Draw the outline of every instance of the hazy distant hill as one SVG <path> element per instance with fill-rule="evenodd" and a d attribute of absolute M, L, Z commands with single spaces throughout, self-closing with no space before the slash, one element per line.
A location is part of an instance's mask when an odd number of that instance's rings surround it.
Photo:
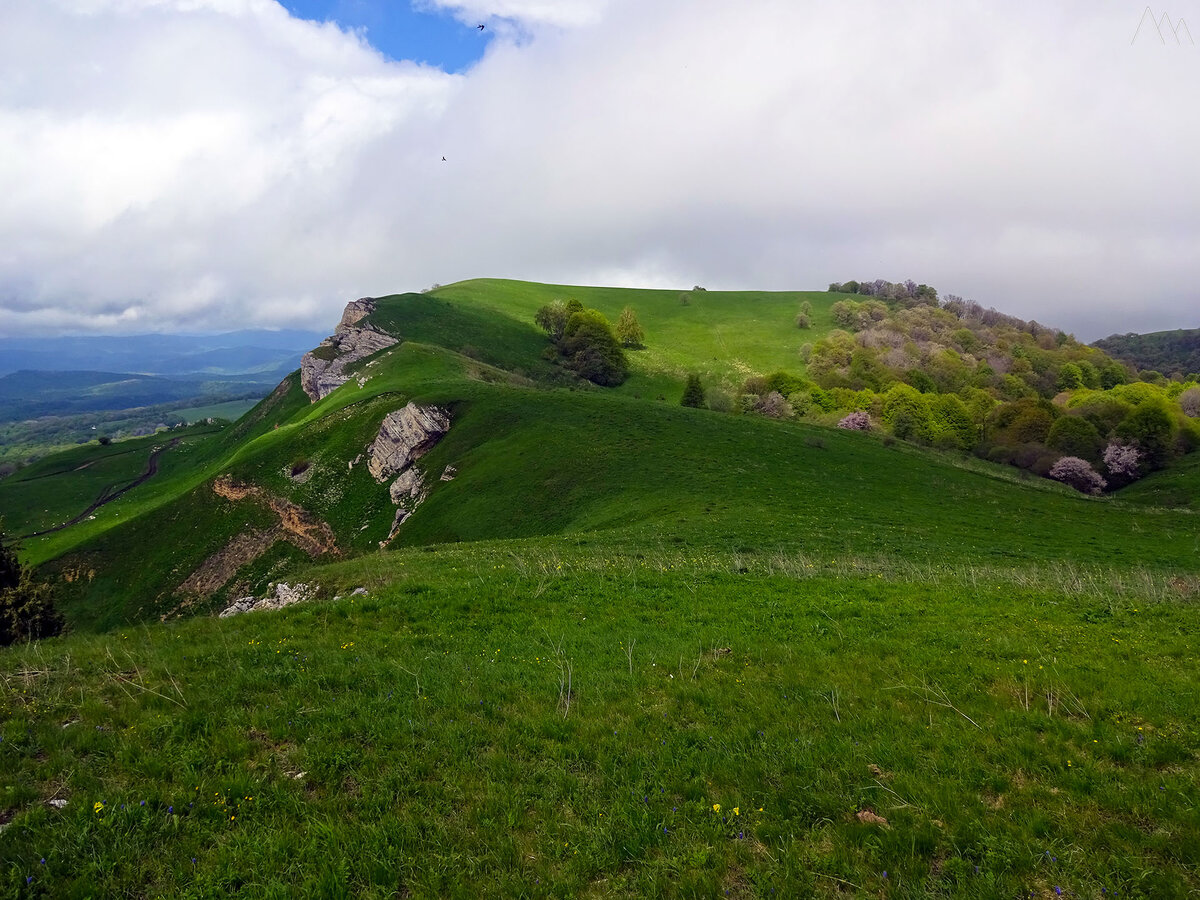
<path fill-rule="evenodd" d="M 295 330 L 243 330 L 216 335 L 184 335 L 158 334 L 123 336 L 77 336 L 46 338 L 0 338 L 0 376 L 21 370 L 127 372 L 176 378 L 240 376 L 241 380 L 261 381 L 272 385 L 298 364 L 299 357 L 324 337 L 321 333 Z"/>
<path fill-rule="evenodd" d="M 45 416 L 65 416 L 83 412 L 121 410 L 203 398 L 226 399 L 260 396 L 265 393 L 261 384 L 253 380 L 183 380 L 133 374 L 87 371 L 64 371 L 52 372 L 23 370 L 0 377 L 0 422 L 17 421 Z"/>
<path fill-rule="evenodd" d="M 1185 375 L 1200 372 L 1200 329 L 1176 329 L 1178 330 L 1141 334 L 1132 333 L 1112 336 L 1093 342 L 1095 346 L 1141 370 L 1154 370 L 1169 376 L 1175 374 Z"/>

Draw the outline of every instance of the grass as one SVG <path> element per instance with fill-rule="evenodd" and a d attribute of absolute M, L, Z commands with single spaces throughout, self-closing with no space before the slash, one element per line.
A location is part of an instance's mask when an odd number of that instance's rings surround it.
<path fill-rule="evenodd" d="M 632 378 L 618 390 L 651 398 L 664 391 L 667 401 L 678 403 L 687 372 L 697 372 L 709 383 L 741 384 L 748 375 L 784 370 L 800 374 L 805 370 L 799 349 L 834 328 L 829 309 L 843 295 L 824 292 L 700 291 L 658 290 L 552 285 L 494 279 L 476 279 L 438 288 L 428 295 L 453 307 L 494 312 L 531 328 L 535 309 L 555 299 L 577 299 L 587 307 L 598 309 L 614 323 L 626 305 L 633 307 L 646 333 L 646 349 L 631 352 Z M 793 321 L 805 300 L 813 306 L 811 329 L 797 330 Z M 480 346 L 493 346 L 485 339 Z"/>
<path fill-rule="evenodd" d="M 201 619 L 42 643 L 6 655 L 0 805 L 13 820 L 0 837 L 6 893 L 175 895 L 538 896 L 887 896 L 1073 896 L 1182 897 L 1199 887 L 1194 623 L 1190 604 L 1110 591 L 1085 598 L 1042 582 L 1035 590 L 966 576 L 963 569 L 913 583 L 886 570 L 834 573 L 795 557 L 791 574 L 727 555 L 666 548 L 630 555 L 601 541 L 540 540 L 375 555 L 308 573 L 329 589 L 370 584 L 370 595 L 225 620 Z M 887 827 L 858 820 L 866 810 L 887 820 Z"/>
<path fill-rule="evenodd" d="M 253 400 L 238 400 L 204 406 L 175 410 L 174 415 L 182 418 L 191 425 L 209 418 L 218 418 L 235 421 L 247 412 L 255 407 L 261 401 Z"/>

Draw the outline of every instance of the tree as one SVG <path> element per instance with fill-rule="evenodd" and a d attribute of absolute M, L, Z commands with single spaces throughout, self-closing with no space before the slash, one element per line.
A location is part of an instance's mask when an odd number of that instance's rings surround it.
<path fill-rule="evenodd" d="M 1142 460 L 1150 470 L 1161 468 L 1173 454 L 1177 430 L 1169 410 L 1161 400 L 1155 399 L 1142 402 L 1116 429 L 1116 436 L 1136 445 L 1141 452 Z"/>
<path fill-rule="evenodd" d="M 644 334 L 643 330 L 632 307 L 626 306 L 622 311 L 616 326 L 616 334 L 623 346 L 631 348 L 639 348 L 643 346 Z"/>
<path fill-rule="evenodd" d="M 1083 416 L 1065 415 L 1055 421 L 1051 427 L 1046 439 L 1046 446 L 1070 457 L 1078 457 L 1092 461 L 1099 459 L 1104 442 L 1096 426 Z"/>
<path fill-rule="evenodd" d="M 977 438 L 977 430 L 967 406 L 956 394 L 941 394 L 927 400 L 931 418 L 934 437 L 940 447 L 962 450 L 969 450 L 975 445 Z"/>
<path fill-rule="evenodd" d="M 1079 367 L 1073 363 L 1066 363 L 1059 370 L 1057 382 L 1057 386 L 1060 391 L 1070 391 L 1083 387 L 1083 375 Z"/>
<path fill-rule="evenodd" d="M 896 383 L 884 394 L 883 411 L 884 421 L 891 426 L 893 434 L 897 437 L 905 440 L 910 439 L 927 442 L 932 439 L 932 425 L 929 409 L 924 396 L 908 384 Z"/>
<path fill-rule="evenodd" d="M 1179 397 L 1179 403 L 1181 408 L 1185 415 L 1193 418 L 1200 417 L 1200 387 L 1192 387 L 1183 391 Z"/>
<path fill-rule="evenodd" d="M 539 308 L 536 312 L 534 318 L 537 325 L 547 332 L 553 342 L 558 343 L 562 340 L 569 318 L 575 313 L 583 310 L 582 304 L 578 301 L 573 299 L 567 302 L 557 299 Z"/>
<path fill-rule="evenodd" d="M 613 386 L 621 384 L 628 376 L 628 363 L 608 321 L 600 312 L 590 309 L 583 309 L 572 314 L 565 327 L 560 347 L 566 366 L 583 378 L 603 386 Z"/>
<path fill-rule="evenodd" d="M 0 532 L 0 646 L 59 634 L 63 628 L 63 619 L 55 608 L 49 586 L 34 581 L 30 570 L 20 563 L 13 548 L 5 540 Z"/>
<path fill-rule="evenodd" d="M 681 405 L 685 407 L 702 408 L 705 404 L 705 392 L 698 375 L 694 374 L 688 374 L 681 402 Z"/>

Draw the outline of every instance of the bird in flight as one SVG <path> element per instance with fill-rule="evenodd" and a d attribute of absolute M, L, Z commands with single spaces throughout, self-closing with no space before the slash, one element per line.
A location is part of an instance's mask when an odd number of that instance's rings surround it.
<path fill-rule="evenodd" d="M 446 157 L 444 155 L 442 158 L 442 161 L 447 161 Z"/>
<path fill-rule="evenodd" d="M 485 30 L 486 26 L 485 24 L 481 24 L 477 26 L 478 30 L 482 31 Z"/>

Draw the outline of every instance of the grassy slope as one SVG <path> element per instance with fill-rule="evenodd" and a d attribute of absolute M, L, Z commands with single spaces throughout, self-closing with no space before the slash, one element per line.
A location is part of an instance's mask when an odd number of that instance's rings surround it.
<path fill-rule="evenodd" d="M 696 371 L 709 383 L 739 384 L 751 373 L 764 374 L 780 370 L 804 372 L 798 349 L 833 328 L 829 307 L 845 295 L 822 292 L 740 292 L 647 290 L 550 285 L 480 278 L 439 288 L 430 295 L 457 306 L 495 310 L 518 322 L 531 323 L 536 308 L 555 299 L 577 299 L 586 306 L 600 310 L 614 323 L 625 306 L 633 306 L 646 334 L 646 349 L 630 352 L 633 375 L 618 391 L 651 397 L 660 392 L 671 402 L 678 402 L 686 373 Z M 797 330 L 793 320 L 806 299 L 813 306 L 812 329 Z M 688 306 L 680 303 L 681 292 L 689 298 Z"/>
<path fill-rule="evenodd" d="M 1183 897 L 1200 886 L 1194 617 L 1189 606 L 1093 590 L 1075 594 L 978 579 L 969 571 L 912 582 L 868 569 L 852 576 L 755 566 L 694 549 L 628 554 L 596 537 L 586 546 L 547 540 L 402 551 L 313 573 L 327 586 L 369 584 L 371 596 L 228 620 L 201 618 L 98 638 L 76 637 L 9 652 L 0 709 L 0 810 L 17 816 L 0 838 L 0 892 L 16 897 L 28 879 L 50 895 L 538 897 L 1004 896 L 1068 896 Z M 886 828 L 856 820 L 864 809 L 889 820 Z M 69 802 L 60 812 L 42 802 L 53 796 Z"/>
<path fill-rule="evenodd" d="M 1169 469 L 1153 473 L 1121 490 L 1117 496 L 1124 500 L 1141 505 L 1200 511 L 1200 453 L 1194 453 L 1171 465 Z"/>

